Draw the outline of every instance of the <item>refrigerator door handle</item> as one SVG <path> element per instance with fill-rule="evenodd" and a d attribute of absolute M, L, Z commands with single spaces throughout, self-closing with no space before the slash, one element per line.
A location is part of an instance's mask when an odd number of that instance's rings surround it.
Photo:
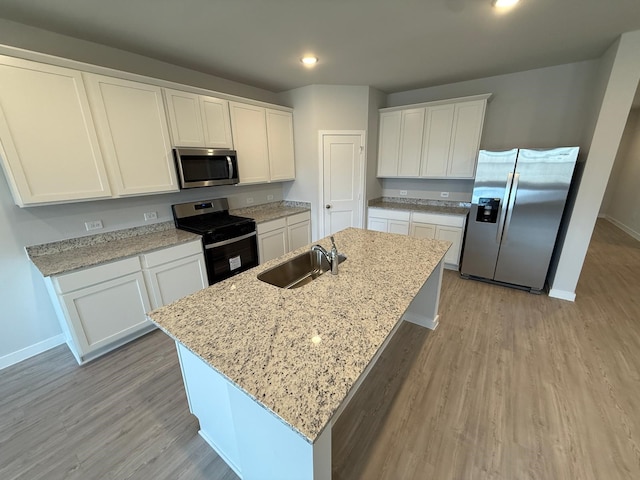
<path fill-rule="evenodd" d="M 509 201 L 507 216 L 502 239 L 503 242 L 506 242 L 509 228 L 512 216 L 517 193 L 518 186 L 520 174 L 516 172 L 513 177 L 513 185 L 510 196 Z"/>
<path fill-rule="evenodd" d="M 507 210 L 506 206 L 508 201 L 514 173 L 509 171 L 507 181 L 505 186 L 503 199 L 500 206 L 500 217 L 498 222 L 498 226 L 496 240 L 497 244 L 501 242 L 505 222 L 505 218 Z"/>

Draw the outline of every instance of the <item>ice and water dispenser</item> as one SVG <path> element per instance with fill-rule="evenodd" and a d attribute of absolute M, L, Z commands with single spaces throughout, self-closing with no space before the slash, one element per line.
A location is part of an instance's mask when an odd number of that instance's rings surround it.
<path fill-rule="evenodd" d="M 476 219 L 477 222 L 492 223 L 496 223 L 497 219 L 500 202 L 500 198 L 490 198 L 482 197 L 484 198 L 479 198 Z"/>

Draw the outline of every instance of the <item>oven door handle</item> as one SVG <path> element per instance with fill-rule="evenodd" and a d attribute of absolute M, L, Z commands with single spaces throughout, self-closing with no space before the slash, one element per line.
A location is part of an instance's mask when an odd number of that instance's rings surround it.
<path fill-rule="evenodd" d="M 253 236 L 256 236 L 257 232 L 254 231 L 254 232 L 230 239 L 218 242 L 211 244 L 205 245 L 205 249 L 209 249 L 213 248 L 227 245 L 240 241 L 247 239 Z"/>

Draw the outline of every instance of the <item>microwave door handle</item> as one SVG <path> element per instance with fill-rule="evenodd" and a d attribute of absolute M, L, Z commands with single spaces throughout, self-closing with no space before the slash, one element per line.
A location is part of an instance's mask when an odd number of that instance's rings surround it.
<path fill-rule="evenodd" d="M 227 162 L 228 162 L 229 174 L 229 179 L 233 179 L 234 173 L 233 163 L 230 156 L 226 156 Z"/>

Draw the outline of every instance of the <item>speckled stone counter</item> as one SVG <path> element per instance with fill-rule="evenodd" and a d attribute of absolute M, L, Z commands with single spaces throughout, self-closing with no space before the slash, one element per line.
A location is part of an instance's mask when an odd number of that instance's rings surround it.
<path fill-rule="evenodd" d="M 175 303 L 149 313 L 149 318 L 170 336 L 229 380 L 262 406 L 275 414 L 311 444 L 316 440 L 397 324 L 412 301 L 439 264 L 451 243 L 350 228 L 334 234 L 340 252 L 347 255 L 336 276 L 326 273 L 304 287 L 289 290 L 278 288 L 257 279 L 257 274 L 301 253 L 300 249 L 186 297 Z M 325 239 L 319 242 L 328 248 L 331 243 Z"/>
<path fill-rule="evenodd" d="M 470 203 L 448 201 L 426 200 L 396 197 L 382 197 L 368 202 L 368 207 L 380 208 L 413 212 L 429 213 L 466 216 L 470 208 Z"/>
<path fill-rule="evenodd" d="M 26 247 L 26 252 L 33 263 L 45 277 L 69 272 L 75 270 L 148 252 L 199 239 L 200 235 L 175 229 L 172 222 L 164 222 L 148 226 L 138 227 L 44 244 Z"/>
<path fill-rule="evenodd" d="M 252 218 L 257 223 L 261 223 L 285 217 L 306 211 L 310 211 L 311 207 L 309 203 L 303 202 L 281 201 L 279 202 L 275 202 L 232 210 L 231 209 L 230 214 L 235 215 Z"/>

